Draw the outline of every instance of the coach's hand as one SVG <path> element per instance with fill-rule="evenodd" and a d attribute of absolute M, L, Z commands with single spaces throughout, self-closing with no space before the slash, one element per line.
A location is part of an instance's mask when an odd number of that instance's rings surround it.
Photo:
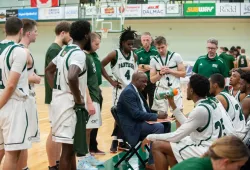
<path fill-rule="evenodd" d="M 95 108 L 93 104 L 93 102 L 91 102 L 87 104 L 88 111 L 89 115 L 94 115 L 96 112 Z"/>
<path fill-rule="evenodd" d="M 157 116 L 158 119 L 166 119 L 168 116 L 166 112 L 160 112 Z"/>
<path fill-rule="evenodd" d="M 149 145 L 150 143 L 150 141 L 145 138 L 142 142 L 141 147 L 142 151 L 145 152 L 145 145 Z"/>

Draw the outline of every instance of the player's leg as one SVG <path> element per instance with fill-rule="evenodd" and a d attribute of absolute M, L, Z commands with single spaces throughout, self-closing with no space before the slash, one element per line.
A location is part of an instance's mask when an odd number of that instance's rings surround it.
<path fill-rule="evenodd" d="M 5 154 L 5 160 L 3 166 L 3 170 L 15 170 L 17 168 L 17 164 L 20 154 L 21 151 L 19 150 L 17 151 L 6 151 Z"/>
<path fill-rule="evenodd" d="M 68 170 L 72 169 L 70 168 L 77 165 L 72 165 L 74 164 L 72 160 L 75 159 L 75 155 L 73 149 L 73 144 L 62 143 L 62 152 L 60 160 L 59 169 L 60 170 Z"/>
<path fill-rule="evenodd" d="M 90 141 L 90 134 L 92 129 L 86 129 L 86 134 L 87 144 L 89 147 Z"/>
<path fill-rule="evenodd" d="M 2 160 L 5 154 L 5 150 L 3 149 L 1 149 L 0 152 L 0 166 L 2 162 Z"/>
<path fill-rule="evenodd" d="M 28 159 L 28 150 L 27 149 L 25 150 L 21 150 L 17 165 L 17 170 L 27 170 L 28 169 L 27 165 Z"/>
<path fill-rule="evenodd" d="M 154 141 L 152 145 L 152 152 L 155 163 L 155 166 L 157 170 L 164 170 L 168 169 L 169 166 L 172 167 L 176 164 L 177 164 L 177 162 L 176 160 L 170 144 L 169 142 L 165 141 Z"/>

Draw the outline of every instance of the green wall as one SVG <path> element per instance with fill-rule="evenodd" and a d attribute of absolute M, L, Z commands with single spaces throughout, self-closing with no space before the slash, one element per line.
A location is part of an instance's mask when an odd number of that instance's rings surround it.
<path fill-rule="evenodd" d="M 145 31 L 149 31 L 153 36 L 157 36 L 161 35 L 166 36 L 169 43 L 169 50 L 174 51 L 180 53 L 184 60 L 185 61 L 195 61 L 197 57 L 206 53 L 206 40 L 211 37 L 216 37 L 219 41 L 219 46 L 225 46 L 230 47 L 233 45 L 239 45 L 246 49 L 246 53 L 250 55 L 250 19 L 211 19 L 166 19 L 158 20 L 160 19 L 150 20 L 125 20 L 125 27 L 129 25 L 134 29 L 141 33 Z M 44 61 L 46 51 L 49 46 L 54 40 L 54 28 L 57 23 L 51 22 L 39 22 L 38 29 L 39 35 L 37 39 L 37 42 L 31 45 L 31 49 L 32 53 L 35 58 L 35 63 L 39 74 L 44 74 Z M 119 33 L 109 33 L 107 39 L 103 39 L 102 42 L 101 47 L 98 52 L 101 59 L 105 57 L 110 51 L 118 47 L 119 41 Z M 4 39 L 3 28 L 4 24 L 0 24 L 0 39 Z"/>

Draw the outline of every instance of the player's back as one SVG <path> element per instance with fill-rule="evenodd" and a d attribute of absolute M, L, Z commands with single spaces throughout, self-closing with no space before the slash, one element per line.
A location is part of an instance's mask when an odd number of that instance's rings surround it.
<path fill-rule="evenodd" d="M 226 110 L 233 123 L 233 125 L 236 131 L 237 135 L 239 134 L 240 136 L 238 137 L 243 136 L 240 138 L 244 137 L 245 131 L 245 118 L 240 105 L 236 99 L 233 96 L 226 92 L 222 92 L 220 93 L 226 100 L 228 105 L 228 109 Z M 243 135 L 240 135 L 241 134 Z"/>
<path fill-rule="evenodd" d="M 131 82 L 133 73 L 134 73 L 135 69 L 135 61 L 133 52 L 131 51 L 128 57 L 125 56 L 120 49 L 117 49 L 116 52 L 116 62 L 112 63 L 111 62 L 111 67 L 112 73 L 115 79 L 116 80 L 121 83 L 122 87 L 123 88 L 124 88 Z"/>
<path fill-rule="evenodd" d="M 209 98 L 200 102 L 196 107 L 203 107 L 207 110 L 208 114 L 208 120 L 207 124 L 202 127 L 199 128 L 194 132 L 190 134 L 191 139 L 198 145 L 209 146 L 211 145 L 214 140 L 223 136 L 227 135 L 226 132 L 223 118 L 221 109 L 218 104 L 219 104 L 219 101 L 217 99 L 213 98 Z"/>
<path fill-rule="evenodd" d="M 79 83 L 79 88 L 81 92 L 81 95 L 84 96 L 85 94 L 87 82 L 87 74 L 85 66 L 85 63 L 86 57 L 84 53 L 80 48 L 79 46 L 72 44 L 71 44 L 62 49 L 55 59 L 53 61 L 57 68 L 55 78 L 54 80 L 53 97 L 55 93 L 61 94 L 66 93 L 71 94 L 70 87 L 69 89 L 68 73 L 70 64 L 73 64 L 79 66 L 77 67 L 82 67 L 81 70 L 84 70 L 78 75 Z M 79 58 L 84 61 L 84 66 L 80 66 L 77 61 L 74 60 L 75 57 Z"/>
<path fill-rule="evenodd" d="M 18 72 L 16 71 L 21 69 L 17 67 L 22 67 L 22 72 L 19 72 L 21 75 L 17 84 L 16 89 L 11 98 L 14 98 L 18 100 L 22 99 L 27 98 L 29 93 L 28 84 L 28 77 L 26 61 L 27 59 L 26 57 L 20 58 L 19 53 L 20 52 L 25 52 L 23 48 L 18 44 L 13 42 L 13 41 L 4 40 L 0 42 L 0 72 L 1 77 L 0 84 L 0 92 L 4 89 L 8 82 L 10 74 L 10 71 L 13 71 Z M 16 62 L 13 65 L 14 61 L 15 60 L 22 60 L 21 62 L 25 64 L 20 65 L 20 62 Z"/>

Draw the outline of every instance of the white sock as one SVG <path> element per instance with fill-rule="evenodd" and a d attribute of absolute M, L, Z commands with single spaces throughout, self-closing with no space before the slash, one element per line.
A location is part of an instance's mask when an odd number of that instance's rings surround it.
<path fill-rule="evenodd" d="M 30 169 L 26 166 L 25 168 L 22 168 L 22 170 L 28 170 Z"/>
<path fill-rule="evenodd" d="M 117 136 L 113 136 L 113 140 L 117 140 Z"/>
<path fill-rule="evenodd" d="M 119 142 L 123 142 L 123 139 L 118 139 Z"/>

